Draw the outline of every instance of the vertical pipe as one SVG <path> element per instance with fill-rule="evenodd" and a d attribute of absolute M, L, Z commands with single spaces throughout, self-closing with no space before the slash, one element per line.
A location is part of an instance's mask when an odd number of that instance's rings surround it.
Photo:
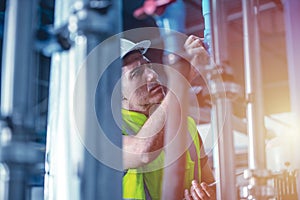
<path fill-rule="evenodd" d="M 76 200 L 80 199 L 80 188 L 79 184 L 80 180 L 78 167 L 82 164 L 82 152 L 84 148 L 75 135 L 72 138 L 72 133 L 76 131 L 75 126 L 70 119 L 71 114 L 70 101 L 72 101 L 71 91 L 74 81 L 79 70 L 79 63 L 83 62 L 85 52 L 85 45 L 81 44 L 81 49 L 77 46 L 76 51 L 73 47 L 67 52 L 53 54 L 50 73 L 49 92 L 48 117 L 47 131 L 45 172 L 44 191 L 44 196 L 45 200 L 63 199 L 68 200 L 72 199 Z M 62 26 L 67 22 L 72 10 L 71 10 L 75 0 L 56 0 L 55 4 L 54 21 L 54 28 L 58 28 Z"/>
<path fill-rule="evenodd" d="M 236 190 L 235 163 L 235 155 L 233 139 L 233 131 L 231 114 L 232 112 L 232 103 L 230 99 L 224 98 L 226 99 L 216 99 L 212 110 L 213 114 L 213 118 L 215 125 L 214 127 L 218 137 L 218 143 L 215 151 L 219 154 L 214 158 L 214 162 L 218 162 L 216 169 L 216 179 L 221 181 L 217 185 L 217 199 L 236 199 L 236 194 L 237 188 Z M 216 154 L 214 152 L 214 157 Z"/>
<path fill-rule="evenodd" d="M 291 93 L 290 92 L 291 98 L 291 111 L 297 115 L 298 121 L 300 117 L 300 95 L 299 88 L 296 87 L 300 85 L 300 80 L 298 76 L 300 73 L 300 68 L 298 67 L 300 63 L 300 48 L 299 43 L 300 45 L 300 40 L 298 36 L 300 35 L 300 27 L 297 20 L 300 16 L 299 10 L 300 8 L 300 2 L 296 0 L 291 0 L 289 1 L 285 0 L 284 3 L 285 25 L 286 27 L 286 42 L 288 65 L 289 86 Z"/>
<path fill-rule="evenodd" d="M 1 89 L 1 115 L 8 116 L 12 114 L 13 110 L 13 94 L 14 82 L 15 62 L 16 62 L 14 58 L 15 54 L 14 49 L 16 45 L 16 40 L 15 40 L 17 32 L 16 30 L 17 18 L 17 11 L 14 9 L 17 9 L 17 1 L 8 1 L 7 4 L 5 21 L 4 25 L 5 25 L 4 31 L 8 33 L 6 35 L 4 32 L 3 48 L 4 52 L 2 58 L 3 56 L 2 66 Z M 13 24 L 16 26 L 8 26 L 8 24 Z M 12 67 L 6 67 L 10 65 Z"/>
<path fill-rule="evenodd" d="M 0 199 L 3 200 L 7 200 L 8 198 L 8 189 L 9 175 L 9 171 L 7 165 L 0 163 Z"/>
<path fill-rule="evenodd" d="M 286 44 L 287 52 L 288 72 L 289 82 L 291 110 L 292 114 L 296 117 L 295 125 L 297 136 L 295 144 L 298 144 L 300 141 L 300 126 L 299 128 L 300 120 L 300 94 L 299 90 L 300 80 L 299 76 L 300 72 L 300 56 L 299 58 L 300 52 L 300 37 L 299 39 L 300 32 L 300 28 L 299 24 L 297 20 L 300 16 L 299 9 L 300 11 L 300 1 L 296 0 L 283 0 L 284 8 L 285 25 L 286 35 Z M 298 194 L 300 194 L 300 176 L 298 174 L 297 179 L 297 190 Z M 297 166 L 299 170 L 300 166 Z M 298 199 L 300 199 L 300 195 L 299 196 Z"/>
<path fill-rule="evenodd" d="M 206 47 L 206 48 L 211 56 L 211 47 L 212 49 L 211 40 L 211 11 L 210 0 L 203 0 L 202 3 L 202 12 L 204 19 L 204 39 Z"/>
<path fill-rule="evenodd" d="M 28 1 L 8 0 L 6 6 L 6 11 L 4 33 L 3 56 L 1 86 L 1 116 L 10 118 L 11 122 L 9 129 L 11 129 L 12 137 L 7 145 L 0 146 L 1 156 L 1 162 L 3 162 L 9 167 L 8 199 L 15 200 L 28 199 L 28 193 L 30 188 L 27 185 L 27 179 L 30 175 L 28 170 L 30 161 L 29 159 L 36 156 L 31 154 L 32 147 L 26 143 L 30 137 L 30 134 L 33 134 L 35 122 L 35 112 L 34 107 L 37 102 L 36 95 L 37 87 L 35 81 L 37 70 L 37 65 L 36 61 L 37 55 L 33 48 L 34 39 L 37 23 L 36 21 L 37 17 L 38 0 Z M 26 152 L 20 149 L 26 145 Z M 30 164 L 35 164 L 39 158 L 37 158 Z M 29 160 L 21 160 L 26 157 Z M 21 155 L 17 151 L 22 151 Z"/>
<path fill-rule="evenodd" d="M 247 118 L 248 122 L 247 127 L 249 140 L 248 153 L 248 157 L 249 169 L 265 169 L 266 165 L 265 160 L 265 139 L 264 116 L 262 81 L 260 58 L 260 43 L 259 39 L 258 18 L 258 6 L 256 0 L 242 0 L 243 16 L 243 23 L 244 45 L 244 56 L 245 78 L 245 92 L 247 103 Z"/>
<path fill-rule="evenodd" d="M 36 102 L 36 85 L 33 80 L 37 77 L 36 60 L 37 55 L 32 47 L 34 40 L 35 32 L 37 28 L 37 10 L 38 2 L 37 0 L 31 1 L 26 1 L 8 0 L 6 7 L 6 15 L 5 19 L 3 52 L 1 88 L 1 114 L 4 116 L 10 116 L 15 124 L 18 126 L 26 126 L 31 128 L 34 127 L 34 109 L 32 109 Z"/>
<path fill-rule="evenodd" d="M 119 31 L 119 20 L 115 20 L 118 15 L 118 4 L 115 0 L 114 8 L 106 18 L 98 21 L 105 23 L 105 27 L 113 27 L 113 29 L 103 29 L 102 35 L 92 34 L 86 34 L 87 40 L 87 52 L 86 70 L 82 84 L 84 95 L 80 98 L 87 104 L 82 112 L 84 122 L 83 127 L 84 136 L 83 137 L 84 143 L 90 147 L 89 151 L 84 152 L 83 174 L 82 175 L 83 181 L 81 185 L 82 195 L 82 199 L 122 199 L 122 150 L 121 131 L 116 122 L 121 122 L 121 90 L 115 88 L 118 80 L 119 82 L 121 75 L 121 63 L 119 62 L 113 64 L 106 68 L 108 63 L 110 63 L 112 58 L 112 52 L 119 52 L 119 41 L 117 36 L 109 45 L 101 48 L 96 46 L 113 34 Z M 118 92 L 117 100 L 112 98 L 112 92 Z M 93 118 L 92 113 L 96 108 L 97 118 Z M 111 144 L 119 149 L 120 151 L 113 151 Z M 112 109 L 118 110 L 113 117 Z M 91 102 L 95 102 L 95 107 L 89 106 Z M 116 104 L 112 104 L 112 101 L 117 102 Z M 101 135 L 100 140 L 97 134 Z M 109 164 L 114 162 L 114 166 Z M 99 125 L 101 130 L 98 129 Z M 82 95 L 82 93 L 77 95 Z"/>
<path fill-rule="evenodd" d="M 222 66 L 223 62 L 228 60 L 228 55 L 226 50 L 228 45 L 227 44 L 227 25 L 226 27 L 227 21 L 227 14 L 225 5 L 226 1 L 227 0 L 220 0 L 222 1 L 214 0 L 210 0 L 211 2 L 211 19 L 212 39 L 212 45 L 211 47 L 213 51 L 212 55 L 214 63 L 218 66 Z"/>
<path fill-rule="evenodd" d="M 82 85 L 85 89 L 84 93 L 86 96 L 78 97 L 83 99 L 86 103 L 85 107 L 82 114 L 84 122 L 83 128 L 85 144 L 91 147 L 90 151 L 85 151 L 82 176 L 84 180 L 81 185 L 82 195 L 82 199 L 122 199 L 122 178 L 123 174 L 122 167 L 122 134 L 117 122 L 121 122 L 121 90 L 116 88 L 116 83 L 121 79 L 121 63 L 120 61 L 109 64 L 114 59 L 112 55 L 119 55 L 120 50 L 119 37 L 115 35 L 121 32 L 121 1 L 117 0 L 109 0 L 111 5 L 104 14 L 90 13 L 90 26 L 82 31 L 87 40 L 86 63 L 86 71 L 85 78 Z M 111 98 L 114 91 L 118 93 L 117 100 Z M 96 118 L 91 114 L 96 110 Z M 112 37 L 109 43 L 104 40 Z M 113 109 L 118 111 L 113 116 Z M 104 138 L 98 139 L 99 134 Z M 114 147 L 118 151 L 113 151 Z M 91 103 L 96 107 L 90 106 Z M 102 130 L 99 131 L 99 125 Z M 104 72 L 99 76 L 100 72 Z"/>
<path fill-rule="evenodd" d="M 214 162 L 216 173 L 216 179 L 221 181 L 217 185 L 217 199 L 236 199 L 235 170 L 235 155 L 233 139 L 232 114 L 232 104 L 231 99 L 226 96 L 227 92 L 231 92 L 230 89 L 225 89 L 220 73 L 218 77 L 212 77 L 209 83 L 214 97 L 212 109 L 212 120 L 214 135 L 218 142 L 214 150 Z M 228 60 L 227 49 L 226 51 L 227 45 L 226 43 L 227 39 L 227 33 L 226 24 L 227 14 L 225 8 L 225 1 L 210 0 L 212 1 L 206 3 L 211 3 L 211 17 L 212 39 L 211 43 L 212 57 L 212 65 L 216 66 L 214 70 L 218 70 L 218 66 L 223 66 L 224 62 Z M 219 89 L 214 91 L 214 87 Z"/>

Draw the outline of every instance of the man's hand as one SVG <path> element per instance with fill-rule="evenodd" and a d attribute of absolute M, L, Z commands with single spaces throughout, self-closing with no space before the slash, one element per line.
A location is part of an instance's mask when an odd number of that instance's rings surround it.
<path fill-rule="evenodd" d="M 203 40 L 203 39 L 194 35 L 190 35 L 185 41 L 184 46 L 184 52 L 181 52 L 177 54 L 175 53 L 171 53 L 165 56 L 164 59 L 164 63 L 169 65 L 173 67 L 172 68 L 177 70 L 180 74 L 184 76 L 186 80 L 190 83 L 203 71 L 205 66 L 209 64 L 210 64 L 210 57 L 208 53 L 204 47 Z M 174 78 L 175 82 L 177 81 L 176 77 L 175 79 Z M 168 76 L 172 78 L 172 75 Z"/>
<path fill-rule="evenodd" d="M 201 71 L 201 67 L 202 67 L 209 64 L 210 62 L 210 57 L 208 53 L 204 47 L 203 39 L 194 35 L 190 35 L 185 42 L 184 47 L 187 53 L 191 58 L 191 63 L 192 67 L 196 67 L 197 69 Z"/>
<path fill-rule="evenodd" d="M 187 200 L 215 200 L 216 198 L 215 190 L 207 185 L 205 182 L 203 182 L 200 184 L 195 180 L 192 181 L 192 187 L 191 185 L 190 191 L 187 189 L 185 190 L 184 195 L 184 199 Z"/>

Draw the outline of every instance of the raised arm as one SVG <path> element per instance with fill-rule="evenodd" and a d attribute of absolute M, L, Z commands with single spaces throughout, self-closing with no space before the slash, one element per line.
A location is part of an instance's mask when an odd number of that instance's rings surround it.
<path fill-rule="evenodd" d="M 136 168 L 147 164 L 152 161 L 158 156 L 161 151 L 163 147 L 164 141 L 163 142 L 164 134 L 164 127 L 166 119 L 166 110 L 170 102 L 176 102 L 174 95 L 168 92 L 162 102 L 149 117 L 143 126 L 137 134 L 133 136 L 123 136 L 123 165 L 124 169 L 132 168 Z"/>

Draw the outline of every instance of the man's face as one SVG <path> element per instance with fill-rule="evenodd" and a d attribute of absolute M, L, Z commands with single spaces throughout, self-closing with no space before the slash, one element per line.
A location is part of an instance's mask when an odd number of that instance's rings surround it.
<path fill-rule="evenodd" d="M 140 108 L 149 108 L 151 105 L 160 103 L 165 96 L 163 88 L 158 78 L 158 74 L 152 69 L 149 60 L 145 57 L 138 51 L 134 51 L 125 56 L 123 60 L 122 75 L 122 92 L 123 96 L 129 103 L 130 108 L 136 110 Z"/>

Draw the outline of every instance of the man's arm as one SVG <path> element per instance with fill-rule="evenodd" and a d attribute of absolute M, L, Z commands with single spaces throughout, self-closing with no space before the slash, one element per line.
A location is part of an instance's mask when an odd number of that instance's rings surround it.
<path fill-rule="evenodd" d="M 175 102 L 176 100 L 174 96 L 171 92 L 168 92 L 162 102 L 157 108 L 149 117 L 143 126 L 137 134 L 133 136 L 123 136 L 123 168 L 126 169 L 131 168 L 135 168 L 146 165 L 152 161 L 158 156 L 162 149 L 164 144 L 164 128 L 166 120 L 166 111 L 170 102 Z"/>
<path fill-rule="evenodd" d="M 215 182 L 215 178 L 212 171 L 211 167 L 207 161 L 208 161 L 208 157 L 205 151 L 205 147 L 203 143 L 203 141 L 199 133 L 198 133 L 200 140 L 200 149 L 201 171 L 201 180 L 198 181 L 203 182 L 207 182 L 205 183 L 210 184 L 214 182 Z"/>
<path fill-rule="evenodd" d="M 207 161 L 202 168 L 201 171 L 202 172 L 201 175 L 202 175 L 201 178 L 201 182 L 207 182 L 205 183 L 210 184 L 216 181 L 215 180 L 215 179 L 211 168 L 208 163 Z"/>
<path fill-rule="evenodd" d="M 212 170 L 207 161 L 207 156 L 205 152 L 203 143 L 201 137 L 198 138 L 200 138 L 201 148 L 200 152 L 201 162 L 201 180 L 192 180 L 190 190 L 185 189 L 184 196 L 186 200 L 191 200 L 206 199 L 215 200 L 216 198 L 216 187 L 214 183 L 215 183 L 215 179 Z M 211 187 L 210 184 L 214 184 Z"/>

